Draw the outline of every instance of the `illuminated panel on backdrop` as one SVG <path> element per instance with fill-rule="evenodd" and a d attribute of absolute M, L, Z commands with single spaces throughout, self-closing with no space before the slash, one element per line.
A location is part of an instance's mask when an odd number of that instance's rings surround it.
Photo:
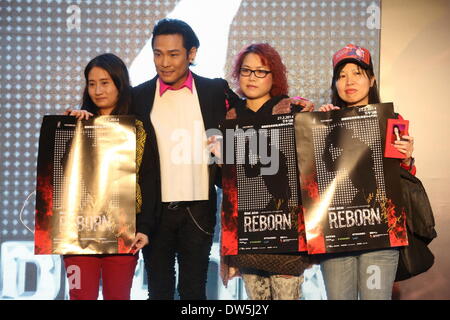
<path fill-rule="evenodd" d="M 233 56 L 244 46 L 252 42 L 268 42 L 279 50 L 289 71 L 290 94 L 302 96 L 314 101 L 316 106 L 329 101 L 329 89 L 331 77 L 331 55 L 338 49 L 348 43 L 355 43 L 370 49 L 377 71 L 379 51 L 379 1 L 353 1 L 347 0 L 325 1 L 265 1 L 233 0 L 233 6 L 216 9 L 208 3 L 221 0 L 140 0 L 133 1 L 117 0 L 102 1 L 94 0 L 48 0 L 44 1 L 2 0 L 0 4 L 0 91 L 0 156 L 0 244 L 2 248 L 2 266 L 0 270 L 0 298 L 38 298 L 36 292 L 41 292 L 33 282 L 39 275 L 36 266 L 40 260 L 30 258 L 26 242 L 22 249 L 16 247 L 23 241 L 32 241 L 33 235 L 20 223 L 19 214 L 25 199 L 35 190 L 37 146 L 39 131 L 43 114 L 59 114 L 65 109 L 79 104 L 84 86 L 84 67 L 90 59 L 103 52 L 112 52 L 122 58 L 128 67 L 141 65 L 151 79 L 155 70 L 145 66 L 152 65 L 151 49 L 147 61 L 144 49 L 148 46 L 154 21 L 167 16 L 186 19 L 200 36 L 210 29 L 221 35 L 216 44 L 213 37 L 200 38 L 201 45 L 194 72 L 211 77 L 228 76 Z M 15 257 L 22 252 L 26 279 L 21 290 L 12 290 L 7 279 L 16 279 L 9 272 L 19 272 L 20 268 L 16 266 L 7 270 L 3 266 L 19 260 L 4 261 L 6 257 Z M 23 212 L 23 222 L 32 229 L 34 218 L 34 197 L 31 197 Z M 54 286 L 51 293 L 40 296 L 47 298 L 63 298 L 67 290 L 62 283 L 59 292 Z M 233 294 L 221 292 L 222 285 L 217 280 L 219 293 L 210 293 L 212 298 L 236 298 Z M 224 10 L 234 10 L 226 15 L 230 25 L 208 27 L 209 21 L 226 21 Z M 223 38 L 227 36 L 227 55 L 211 54 L 218 45 L 225 48 Z M 213 260 L 217 261 L 218 250 L 213 250 Z M 142 280 L 142 265 L 137 276 Z M 146 298 L 135 293 L 136 298 Z M 17 250 L 12 251 L 12 242 Z M 197 16 L 209 17 L 203 20 Z"/>

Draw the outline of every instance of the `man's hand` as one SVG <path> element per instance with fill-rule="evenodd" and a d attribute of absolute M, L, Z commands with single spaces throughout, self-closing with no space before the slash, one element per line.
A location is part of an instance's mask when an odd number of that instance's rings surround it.
<path fill-rule="evenodd" d="M 303 107 L 302 108 L 300 112 L 310 112 L 314 110 L 314 103 L 306 99 L 298 97 L 294 97 L 292 98 L 285 98 L 275 105 L 272 111 L 272 115 L 288 114 L 292 112 L 292 105 Z"/>
<path fill-rule="evenodd" d="M 223 137 L 220 135 L 214 135 L 210 137 L 209 137 L 207 141 L 208 146 L 207 147 L 209 151 L 209 152 L 213 153 L 215 157 L 219 160 L 219 164 L 222 164 L 222 157 L 221 150 L 223 141 Z"/>
<path fill-rule="evenodd" d="M 147 235 L 138 232 L 137 234 L 136 232 L 135 238 L 128 253 L 133 253 L 134 256 L 140 249 L 141 249 L 148 244 L 149 244 L 149 240 Z"/>

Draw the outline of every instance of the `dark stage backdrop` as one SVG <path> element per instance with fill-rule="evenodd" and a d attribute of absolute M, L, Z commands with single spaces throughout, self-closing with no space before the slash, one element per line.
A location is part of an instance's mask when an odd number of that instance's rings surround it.
<path fill-rule="evenodd" d="M 331 71 L 331 56 L 338 49 L 349 43 L 361 45 L 371 50 L 377 71 L 379 58 L 380 1 L 322 0 L 287 1 L 211 0 L 142 0 L 138 1 L 58 0 L 27 1 L 23 0 L 1 0 L 0 5 L 0 91 L 0 176 L 0 299 L 67 299 L 68 287 L 59 256 L 34 256 L 33 251 L 33 234 L 25 226 L 33 230 L 36 170 L 39 132 L 43 114 L 61 114 L 63 110 L 79 103 L 84 85 L 83 69 L 89 60 L 101 53 L 111 52 L 121 57 L 129 67 L 134 86 L 155 76 L 150 43 L 154 21 L 168 16 L 182 19 L 192 25 L 201 42 L 194 72 L 209 77 L 228 77 L 232 59 L 243 46 L 253 42 L 268 42 L 279 50 L 289 71 L 290 94 L 302 96 L 314 101 L 317 106 L 329 102 Z M 213 299 L 238 299 L 244 297 L 241 283 L 237 279 L 225 289 L 218 278 L 218 228 L 212 252 L 208 284 L 208 298 Z M 319 269 L 314 267 L 305 274 L 304 299 L 324 299 L 325 295 Z M 146 283 L 142 261 L 139 262 L 133 284 L 132 299 L 145 299 Z"/>

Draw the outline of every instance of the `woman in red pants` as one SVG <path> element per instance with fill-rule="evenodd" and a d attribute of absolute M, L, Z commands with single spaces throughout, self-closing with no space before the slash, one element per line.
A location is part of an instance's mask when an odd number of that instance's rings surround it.
<path fill-rule="evenodd" d="M 137 252 L 148 243 L 148 234 L 151 227 L 149 214 L 141 210 L 142 205 L 141 186 L 138 190 L 137 198 L 136 233 L 134 240 L 131 246 L 133 253 L 127 254 L 65 255 L 64 262 L 69 282 L 71 300 L 97 300 L 100 284 L 102 279 L 103 295 L 104 300 L 129 300 L 133 277 L 138 258 Z M 126 115 L 131 101 L 131 94 L 128 71 L 122 60 L 113 54 L 103 54 L 90 61 L 84 71 L 86 81 L 81 108 L 83 110 L 67 110 L 66 114 L 75 116 L 79 119 L 86 119 L 94 115 Z M 146 135 L 141 121 L 136 121 L 136 135 L 144 139 L 138 139 L 136 159 L 139 177 L 144 149 Z"/>

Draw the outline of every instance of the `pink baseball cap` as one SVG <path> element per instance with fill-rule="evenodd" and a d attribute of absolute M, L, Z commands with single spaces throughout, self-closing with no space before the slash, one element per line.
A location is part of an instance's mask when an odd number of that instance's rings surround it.
<path fill-rule="evenodd" d="M 355 62 L 363 67 L 367 69 L 371 66 L 371 58 L 370 53 L 367 49 L 352 44 L 348 44 L 348 45 L 341 49 L 336 52 L 333 56 L 333 69 L 335 70 L 337 66 L 344 62 Z"/>

